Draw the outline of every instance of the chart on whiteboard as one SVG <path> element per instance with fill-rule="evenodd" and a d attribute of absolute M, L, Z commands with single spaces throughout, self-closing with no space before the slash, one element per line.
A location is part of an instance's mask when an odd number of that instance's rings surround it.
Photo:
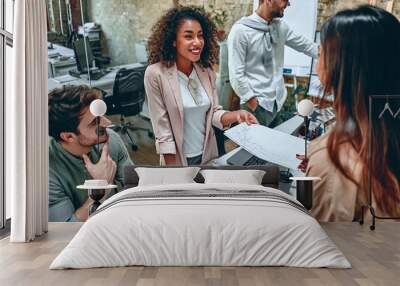
<path fill-rule="evenodd" d="M 249 125 L 243 123 L 226 131 L 225 135 L 237 144 L 252 154 L 266 161 L 292 169 L 296 170 L 301 161 L 296 158 L 296 154 L 304 154 L 304 140 L 300 138 L 263 126 L 257 124 Z"/>

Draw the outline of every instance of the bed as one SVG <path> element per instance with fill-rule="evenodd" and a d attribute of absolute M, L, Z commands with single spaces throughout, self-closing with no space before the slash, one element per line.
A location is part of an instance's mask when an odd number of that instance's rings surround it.
<path fill-rule="evenodd" d="M 262 185 L 253 185 L 229 183 L 202 183 L 201 175 L 197 175 L 193 183 L 151 185 L 152 186 L 137 186 L 138 177 L 134 167 L 127 167 L 125 177 L 127 189 L 106 200 L 81 228 L 74 238 L 50 265 L 50 269 L 109 267 L 140 265 L 149 266 L 273 266 L 351 268 L 350 263 L 322 229 L 318 223 L 299 202 L 292 197 L 272 187 L 277 185 L 279 178 L 279 169 L 269 166 L 252 167 L 267 171 L 262 180 Z"/>

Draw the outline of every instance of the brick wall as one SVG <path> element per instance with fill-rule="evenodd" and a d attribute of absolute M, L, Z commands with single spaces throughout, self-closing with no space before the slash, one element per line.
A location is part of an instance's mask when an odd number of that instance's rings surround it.
<path fill-rule="evenodd" d="M 206 10 L 210 10 L 209 5 L 214 5 L 215 9 L 228 11 L 228 19 L 226 25 L 226 31 L 228 31 L 233 23 L 241 17 L 251 13 L 253 0 L 87 0 L 87 12 L 89 20 L 101 24 L 104 38 L 104 52 L 110 55 L 114 65 L 123 64 L 136 61 L 135 52 L 135 43 L 142 41 L 148 37 L 151 28 L 157 19 L 168 9 L 178 4 L 183 5 L 190 5 L 205 6 Z M 331 16 L 338 11 L 342 9 L 368 3 L 368 0 L 319 0 L 318 9 L 318 27 Z M 395 0 L 394 9 L 394 14 L 400 17 L 400 0 Z M 381 7 L 385 8 L 389 0 L 377 0 L 377 5 Z"/>
<path fill-rule="evenodd" d="M 232 23 L 244 15 L 250 14 L 252 10 L 253 2 L 252 0 L 182 0 L 178 0 L 177 2 L 182 5 L 203 5 L 207 7 L 210 4 L 214 5 L 217 9 L 224 9 L 228 11 L 229 17 L 226 27 L 228 31 Z M 368 4 L 370 0 L 318 0 L 318 28 L 330 17 L 340 10 L 348 8 L 353 8 L 359 5 Z M 400 0 L 394 0 L 393 12 L 400 20 Z M 386 8 L 390 0 L 377 0 L 377 7 Z M 303 0 L 307 2 L 311 0 Z"/>
<path fill-rule="evenodd" d="M 318 28 L 322 27 L 321 26 L 326 20 L 337 12 L 343 9 L 356 7 L 356 6 L 369 3 L 369 0 L 318 0 Z M 397 16 L 400 20 L 400 0 L 395 0 L 393 7 L 393 14 Z M 377 0 L 377 6 L 386 9 L 386 8 L 390 0 Z"/>
<path fill-rule="evenodd" d="M 227 21 L 225 27 L 226 30 L 229 31 L 234 22 L 243 16 L 251 14 L 253 5 L 253 0 L 195 0 L 180 0 L 177 2 L 181 5 L 191 5 L 204 6 L 207 11 L 211 11 L 209 6 L 210 4 L 214 6 L 216 10 L 225 10 L 228 15 Z"/>
<path fill-rule="evenodd" d="M 111 57 L 114 65 L 124 64 L 136 61 L 135 52 L 135 43 L 142 41 L 148 37 L 151 28 L 160 16 L 168 9 L 178 4 L 183 5 L 191 5 L 204 6 L 208 11 L 210 4 L 214 5 L 216 9 L 223 9 L 228 12 L 228 19 L 226 25 L 228 30 L 232 23 L 244 15 L 252 13 L 252 0 L 210 0 L 208 1 L 200 0 L 100 0 L 89 0 L 87 3 L 88 19 L 101 25 L 103 33 L 103 51 Z"/>
<path fill-rule="evenodd" d="M 101 25 L 103 33 L 103 47 L 104 53 L 109 55 L 112 59 L 114 65 L 123 64 L 136 61 L 135 52 L 135 43 L 142 41 L 148 37 L 151 28 L 157 19 L 168 9 L 178 4 L 183 5 L 192 5 L 203 6 L 210 11 L 209 4 L 213 4 L 217 10 L 222 8 L 228 12 L 228 19 L 225 27 L 230 27 L 232 23 L 244 15 L 251 13 L 252 5 L 252 0 L 213 0 L 209 1 L 197 0 L 160 0 L 156 1 L 132 0 L 89 0 L 87 6 L 89 20 L 97 23 Z"/>
<path fill-rule="evenodd" d="M 155 22 L 165 11 L 173 6 L 173 0 L 161 0 L 157 1 L 151 0 L 88 0 L 88 19 L 101 25 L 103 33 L 103 51 L 111 57 L 113 65 L 117 65 L 129 63 L 136 61 L 135 48 L 135 43 L 142 41 L 148 37 L 151 28 Z"/>

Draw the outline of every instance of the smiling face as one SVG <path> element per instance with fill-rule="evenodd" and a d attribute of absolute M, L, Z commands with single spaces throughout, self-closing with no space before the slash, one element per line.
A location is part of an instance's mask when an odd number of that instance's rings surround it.
<path fill-rule="evenodd" d="M 97 132 L 96 117 L 91 114 L 89 108 L 85 108 L 81 116 L 77 131 L 80 133 L 76 134 L 77 142 L 81 147 L 91 147 L 97 144 Z M 100 136 L 99 139 L 100 143 L 104 143 L 108 141 L 108 135 L 106 131 L 106 127 L 110 125 L 111 121 L 106 118 L 105 116 L 100 117 L 99 132 Z"/>
<path fill-rule="evenodd" d="M 189 19 L 184 19 L 179 26 L 174 44 L 176 50 L 177 62 L 181 61 L 185 61 L 195 63 L 199 61 L 201 56 L 202 51 L 204 47 L 205 41 L 203 35 L 203 31 L 201 26 L 198 21 Z"/>

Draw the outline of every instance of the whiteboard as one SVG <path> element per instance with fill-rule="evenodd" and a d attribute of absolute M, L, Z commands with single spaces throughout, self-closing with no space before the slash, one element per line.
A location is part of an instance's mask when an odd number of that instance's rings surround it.
<path fill-rule="evenodd" d="M 317 23 L 317 12 L 318 0 L 290 0 L 290 6 L 286 8 L 283 20 L 292 28 L 294 32 L 303 36 L 314 42 Z M 298 74 L 309 74 L 311 66 L 311 57 L 307 56 L 292 49 L 286 46 L 285 49 L 285 54 L 284 67 L 293 69 L 293 73 Z M 258 0 L 253 0 L 253 11 L 258 7 Z"/>
<path fill-rule="evenodd" d="M 317 22 L 317 0 L 290 0 L 291 5 L 285 10 L 285 14 L 283 20 L 292 28 L 294 32 L 303 36 L 314 42 L 315 35 Z M 308 75 L 311 65 L 311 57 L 307 56 L 292 49 L 288 47 L 285 47 L 285 57 L 284 66 L 292 68 L 297 69 L 296 74 L 303 73 L 302 70 L 306 70 Z"/>

